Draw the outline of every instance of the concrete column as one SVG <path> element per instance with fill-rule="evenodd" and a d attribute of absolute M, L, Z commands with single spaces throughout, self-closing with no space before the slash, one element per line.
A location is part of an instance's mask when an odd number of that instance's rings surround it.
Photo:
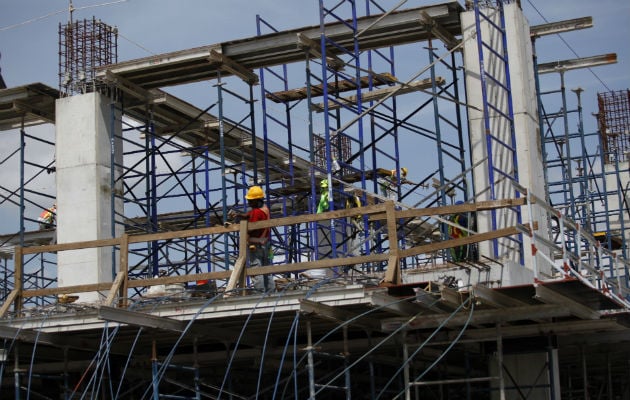
<path fill-rule="evenodd" d="M 542 150 L 538 121 L 536 88 L 533 64 L 533 54 L 529 26 L 517 3 L 504 4 L 509 67 L 516 140 L 519 183 L 540 198 L 545 198 Z M 466 73 L 467 103 L 477 108 L 469 108 L 469 128 L 473 164 L 487 157 L 486 134 L 484 126 L 483 103 L 479 64 L 479 53 L 476 38 L 466 40 L 463 50 Z M 490 194 L 487 190 L 490 185 L 487 163 L 482 163 L 473 173 L 477 200 L 489 200 Z M 484 53 L 485 69 L 505 84 L 507 79 L 502 61 L 485 49 Z M 507 112 L 508 108 L 505 91 L 495 84 L 489 82 L 488 93 L 489 101 Z M 491 43 L 496 50 L 502 49 L 501 38 L 496 29 L 488 27 L 488 23 L 482 22 L 481 26 L 484 43 Z M 495 175 L 496 198 L 500 199 L 515 196 L 510 182 Z M 509 143 L 509 126 L 504 118 L 491 116 L 495 121 L 493 135 Z M 475 31 L 475 18 L 474 11 L 466 11 L 460 16 L 465 38 L 471 37 L 471 33 Z M 507 149 L 495 146 L 493 152 L 495 163 L 503 163 L 501 169 L 508 170 L 512 162 Z M 491 230 L 490 213 L 481 213 L 478 218 L 479 231 Z M 499 228 L 516 225 L 516 220 L 508 214 L 500 214 L 497 219 Z M 525 237 L 525 266 L 531 265 L 530 241 Z M 480 244 L 480 254 L 492 257 L 492 250 L 490 242 Z M 538 210 L 538 214 L 533 218 L 539 222 L 539 233 L 546 230 L 546 220 Z M 499 248 L 499 253 L 505 252 L 507 258 L 517 262 L 517 252 Z M 500 24 L 498 11 L 489 9 L 484 11 L 487 15 L 494 16 L 494 23 Z M 524 218 L 528 214 L 523 212 Z"/>
<path fill-rule="evenodd" d="M 118 138 L 122 129 L 119 111 L 112 115 L 111 100 L 97 92 L 59 99 L 56 104 L 56 175 L 58 216 L 57 221 L 57 242 L 64 243 L 112 238 L 111 193 L 111 151 L 114 147 L 118 165 L 122 164 L 122 142 L 117 138 L 113 147 L 110 135 L 113 125 Z M 58 257 L 58 286 L 61 287 L 113 281 L 113 269 L 118 267 L 113 263 L 112 247 L 103 247 L 59 252 Z M 79 302 L 94 303 L 107 297 L 106 292 L 79 293 Z M 117 200 L 116 211 L 123 212 L 122 200 Z M 114 235 L 119 236 L 123 233 L 120 226 Z M 120 176 L 120 171 L 116 171 L 116 176 Z"/>

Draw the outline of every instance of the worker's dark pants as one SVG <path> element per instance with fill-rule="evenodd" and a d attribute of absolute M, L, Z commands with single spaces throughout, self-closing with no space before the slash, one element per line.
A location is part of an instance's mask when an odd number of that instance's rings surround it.
<path fill-rule="evenodd" d="M 269 242 L 265 244 L 249 244 L 249 267 L 252 268 L 268 265 L 269 263 Z M 258 290 L 265 291 L 272 289 L 271 285 L 272 285 L 271 279 L 269 275 L 257 275 L 251 277 L 251 282 L 253 287 Z"/>

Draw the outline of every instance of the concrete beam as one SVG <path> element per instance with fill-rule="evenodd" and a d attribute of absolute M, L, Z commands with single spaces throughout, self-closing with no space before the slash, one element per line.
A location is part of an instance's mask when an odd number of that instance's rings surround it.
<path fill-rule="evenodd" d="M 571 312 L 567 306 L 555 305 L 534 305 L 491 310 L 475 310 L 470 321 L 469 325 L 494 324 L 519 321 L 547 318 L 564 317 L 571 315 Z M 448 316 L 447 314 L 439 314 L 435 315 L 425 315 L 408 323 L 406 330 L 432 329 L 442 325 Z M 445 326 L 451 328 L 463 327 L 469 319 L 469 311 L 462 311 L 450 319 Z M 390 332 L 395 330 L 409 321 L 396 318 L 394 319 L 387 319 L 382 321 L 382 332 Z M 496 328 L 493 336 L 496 340 Z"/>
<path fill-rule="evenodd" d="M 344 322 L 352 320 L 349 324 L 354 326 L 358 326 L 370 331 L 380 331 L 381 326 L 380 322 L 369 318 L 363 317 L 355 319 L 357 314 L 340 308 L 331 306 L 321 303 L 304 299 L 300 299 L 300 312 L 307 314 L 314 314 L 322 318 L 336 322 Z"/>
<path fill-rule="evenodd" d="M 425 308 L 420 306 L 418 303 L 412 303 L 413 298 L 409 298 L 403 299 L 390 296 L 384 293 L 375 293 L 371 296 L 371 300 L 374 305 L 385 311 L 405 317 L 410 317 L 416 315 L 425 311 Z"/>
<path fill-rule="evenodd" d="M 535 288 L 536 294 L 536 298 L 546 303 L 562 305 L 570 310 L 573 315 L 582 319 L 599 319 L 601 315 L 599 312 L 579 303 L 572 299 L 559 293 L 548 287 L 543 285 L 537 285 Z"/>
<path fill-rule="evenodd" d="M 106 306 L 100 306 L 98 309 L 98 318 L 109 321 L 146 328 L 150 328 L 178 332 L 182 332 L 185 330 L 187 323 L 183 321 L 175 320 L 170 318 L 157 316 L 145 313 L 137 312 Z"/>
<path fill-rule="evenodd" d="M 562 72 L 570 70 L 595 67 L 596 66 L 613 64 L 617 63 L 617 56 L 615 52 L 606 54 L 588 57 L 564 60 L 538 64 L 537 68 L 538 74 L 543 74 L 555 72 Z"/>
<path fill-rule="evenodd" d="M 537 38 L 542 36 L 561 33 L 581 29 L 591 28 L 593 25 L 592 17 L 584 17 L 573 19 L 553 22 L 530 27 L 530 36 L 533 38 Z"/>
<path fill-rule="evenodd" d="M 296 37 L 298 33 L 311 40 L 318 42 L 321 35 L 320 26 L 312 26 L 233 41 L 153 56 L 98 68 L 96 78 L 102 78 L 108 69 L 145 88 L 151 88 L 183 84 L 217 78 L 218 66 L 209 65 L 208 56 L 212 50 L 219 52 L 246 69 L 254 69 L 303 61 L 305 57 L 304 49 L 296 44 Z M 461 34 L 459 15 L 463 10 L 462 6 L 456 1 L 392 12 L 386 15 L 381 14 L 357 18 L 357 30 L 364 31 L 358 38 L 361 50 L 365 50 L 425 41 L 432 35 L 420 21 L 420 11 L 424 11 L 452 35 L 456 36 Z M 344 22 L 326 24 L 325 29 L 326 37 L 340 46 L 330 49 L 331 55 L 342 54 L 341 48 L 351 47 L 355 39 L 353 33 Z"/>

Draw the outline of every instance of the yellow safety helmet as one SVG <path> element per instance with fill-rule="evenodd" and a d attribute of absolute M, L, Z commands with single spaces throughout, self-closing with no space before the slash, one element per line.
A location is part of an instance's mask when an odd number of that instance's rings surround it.
<path fill-rule="evenodd" d="M 321 188 L 328 188 L 328 179 L 322 179 L 320 183 Z"/>
<path fill-rule="evenodd" d="M 405 178 L 408 172 L 408 169 L 406 167 L 402 167 L 401 170 L 403 178 L 404 176 Z"/>
<path fill-rule="evenodd" d="M 263 189 L 259 186 L 252 186 L 248 191 L 245 197 L 247 200 L 262 199 L 264 198 L 264 194 Z"/>

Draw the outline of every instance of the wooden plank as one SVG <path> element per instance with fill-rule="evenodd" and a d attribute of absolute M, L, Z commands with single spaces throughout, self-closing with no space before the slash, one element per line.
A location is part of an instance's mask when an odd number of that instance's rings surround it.
<path fill-rule="evenodd" d="M 115 279 L 107 297 L 104 303 L 105 305 L 112 306 L 115 298 L 119 291 L 119 289 L 124 285 L 122 285 L 127 275 L 119 271 Z"/>
<path fill-rule="evenodd" d="M 22 250 L 24 255 L 51 252 L 92 248 L 111 246 L 115 246 L 120 244 L 120 238 L 116 238 L 112 239 L 103 239 L 86 241 L 67 243 L 60 244 L 26 247 Z"/>
<path fill-rule="evenodd" d="M 210 62 L 217 63 L 219 64 L 220 69 L 224 70 L 237 76 L 247 83 L 253 85 L 257 85 L 259 82 L 259 78 L 254 72 L 235 61 L 229 57 L 225 55 L 214 49 L 211 49 L 209 53 L 210 53 L 208 58 Z"/>
<path fill-rule="evenodd" d="M 234 268 L 231 272 L 226 288 L 226 292 L 230 292 L 236 288 L 238 284 L 241 284 L 244 270 L 246 265 L 246 259 L 247 259 L 246 255 L 240 255 L 235 263 Z"/>
<path fill-rule="evenodd" d="M 441 77 L 436 77 L 435 80 L 427 79 L 415 81 L 386 88 L 368 91 L 361 94 L 361 99 L 362 103 L 376 101 L 389 96 L 396 96 L 431 88 L 434 84 L 441 87 L 446 81 Z M 328 102 L 328 110 L 341 108 L 343 105 L 350 106 L 357 104 L 357 96 L 355 95 L 346 96 L 337 98 Z M 318 103 L 311 106 L 318 112 L 324 112 L 324 103 Z"/>
<path fill-rule="evenodd" d="M 493 324 L 520 321 L 568 316 L 571 313 L 567 307 L 559 305 L 532 305 L 502 309 L 480 310 L 475 310 L 469 324 L 472 325 Z M 444 324 L 448 315 L 442 314 L 435 315 L 424 315 L 408 323 L 408 318 L 396 318 L 386 319 L 382 321 L 382 332 L 390 332 L 407 323 L 406 330 L 426 329 L 435 328 Z M 469 311 L 465 310 L 459 312 L 450 319 L 444 326 L 451 328 L 455 328 L 465 325 L 469 318 Z"/>
<path fill-rule="evenodd" d="M 398 235 L 395 206 L 393 201 L 388 201 L 385 203 L 387 219 L 387 234 L 389 245 L 389 250 L 388 267 L 385 274 L 384 283 L 393 284 L 401 284 L 401 275 L 399 263 L 399 258 Z"/>
<path fill-rule="evenodd" d="M 127 280 L 127 285 L 129 288 L 159 285 L 163 284 L 167 284 L 191 282 L 199 280 L 228 279 L 232 273 L 229 269 L 224 271 L 219 271 L 196 274 L 188 275 L 168 276 L 170 277 L 155 278 L 132 280 Z"/>
<path fill-rule="evenodd" d="M 361 327 L 369 331 L 380 331 L 381 327 L 380 321 L 367 317 L 356 318 L 358 314 L 340 308 L 305 299 L 300 299 L 300 312 L 307 314 L 314 314 L 322 318 L 337 322 L 344 322 L 352 320 L 351 325 Z"/>
<path fill-rule="evenodd" d="M 581 319 L 599 319 L 601 315 L 599 311 L 590 308 L 543 285 L 536 285 L 535 292 L 536 290 L 536 298 L 546 303 L 562 305 L 570 310 L 572 314 Z"/>
<path fill-rule="evenodd" d="M 491 305 L 498 308 L 515 307 L 528 305 L 522 301 L 509 296 L 482 285 L 474 285 L 472 288 L 472 292 L 475 298 L 480 299 L 483 304 Z"/>
<path fill-rule="evenodd" d="M 122 300 L 120 303 L 122 307 L 127 307 L 127 298 L 126 294 L 128 290 L 128 265 L 129 243 L 129 235 L 125 234 L 122 237 L 120 247 L 119 246 L 120 252 L 119 275 L 123 275 L 122 284 L 119 290 L 119 296 Z"/>
<path fill-rule="evenodd" d="M 101 282 L 101 283 L 67 286 L 54 288 L 32 289 L 23 291 L 23 297 L 52 296 L 60 294 L 82 293 L 87 292 L 102 291 L 106 291 L 111 289 L 113 282 Z"/>
<path fill-rule="evenodd" d="M 400 257 L 409 257 L 421 254 L 430 253 L 436 251 L 474 243 L 482 241 L 495 239 L 507 236 L 515 235 L 519 233 L 519 230 L 515 227 L 509 227 L 494 231 L 477 234 L 458 239 L 450 239 L 448 240 L 415 247 L 408 249 L 400 250 Z"/>
<path fill-rule="evenodd" d="M 283 265 L 278 265 L 259 267 L 246 270 L 247 276 L 253 276 L 267 274 L 279 274 L 287 272 L 299 272 L 311 269 L 319 269 L 332 268 L 341 266 L 365 263 L 374 263 L 388 260 L 390 254 L 370 254 L 372 255 L 338 258 L 329 258 L 313 261 L 302 262 Z"/>
<path fill-rule="evenodd" d="M 9 294 L 6 299 L 1 308 L 0 309 L 0 318 L 4 318 L 10 307 L 14 301 L 18 298 L 19 294 L 19 290 L 15 289 L 13 289 Z"/>
<path fill-rule="evenodd" d="M 474 203 L 468 203 L 457 205 L 424 208 L 404 210 L 400 210 L 396 212 L 396 218 L 413 218 L 439 215 L 443 215 L 470 212 L 486 211 L 501 208 L 516 206 L 521 206 L 527 204 L 527 198 L 514 198 L 512 199 L 506 199 L 486 201 L 482 201 Z M 368 219 L 371 221 L 385 220 L 386 216 L 385 213 L 371 215 Z"/>
<path fill-rule="evenodd" d="M 240 229 L 239 256 L 234 266 L 234 268 L 231 274 L 226 287 L 226 292 L 230 292 L 236 288 L 238 284 L 243 289 L 246 285 L 246 277 L 245 272 L 247 261 L 247 253 L 248 221 L 245 220 L 240 223 Z"/>

